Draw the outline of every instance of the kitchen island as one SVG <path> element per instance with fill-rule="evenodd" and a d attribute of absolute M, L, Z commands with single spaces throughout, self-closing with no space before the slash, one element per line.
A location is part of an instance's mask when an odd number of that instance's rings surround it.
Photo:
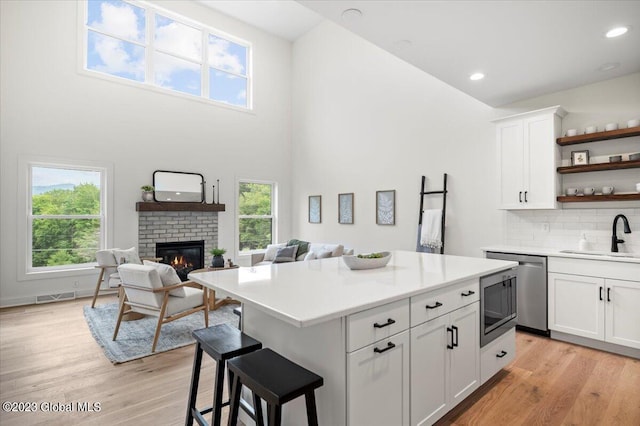
<path fill-rule="evenodd" d="M 322 376 L 325 384 L 316 393 L 320 425 L 401 425 L 416 424 L 424 420 L 425 394 L 437 387 L 446 402 L 434 404 L 437 412 L 428 415 L 426 423 L 433 423 L 480 385 L 480 367 L 478 289 L 479 277 L 515 267 L 518 263 L 477 258 L 398 251 L 393 251 L 390 263 L 383 268 L 351 271 L 340 258 L 335 258 L 189 274 L 191 280 L 226 294 L 243 303 L 242 330 L 284 356 Z M 460 366 L 463 373 L 460 392 L 451 392 L 457 381 L 441 370 L 451 369 L 451 359 L 441 359 L 447 365 L 428 367 L 411 363 L 410 351 L 420 349 L 419 327 L 434 324 L 440 337 L 448 339 L 451 322 L 457 318 L 464 324 L 456 328 L 456 342 L 451 331 L 451 344 L 466 361 Z M 284 405 L 283 425 L 305 425 L 305 408 L 303 398 Z M 430 379 L 421 380 L 427 374 L 434 372 L 443 375 L 442 389 Z M 435 354 L 436 358 L 447 357 L 447 339 L 444 348 Z"/>

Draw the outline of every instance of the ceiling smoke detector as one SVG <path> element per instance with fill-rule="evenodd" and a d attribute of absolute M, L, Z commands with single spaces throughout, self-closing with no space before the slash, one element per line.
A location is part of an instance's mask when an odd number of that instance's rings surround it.
<path fill-rule="evenodd" d="M 343 20 L 347 22 L 355 22 L 361 19 L 363 15 L 362 11 L 358 9 L 352 8 L 343 11 L 341 15 Z"/>

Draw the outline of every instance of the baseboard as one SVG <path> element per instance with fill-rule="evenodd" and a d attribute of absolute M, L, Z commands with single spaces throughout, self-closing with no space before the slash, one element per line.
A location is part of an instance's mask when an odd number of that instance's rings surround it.
<path fill-rule="evenodd" d="M 31 296 L 27 296 L 16 298 L 4 299 L 0 299 L 0 308 L 5 308 L 21 306 L 30 305 L 35 305 L 38 295 L 33 295 Z M 81 290 L 75 290 L 76 295 L 75 299 L 86 298 L 92 298 L 94 294 L 94 290 L 90 289 L 83 289 Z M 101 295 L 112 294 L 105 290 L 100 292 Z M 113 294 L 117 294 L 117 289 L 113 289 Z M 51 303 L 58 303 L 58 301 L 50 302 Z"/>
<path fill-rule="evenodd" d="M 614 353 L 638 359 L 640 359 L 640 349 L 632 348 L 620 345 L 604 342 L 583 337 L 555 331 L 551 331 L 551 338 L 557 340 L 565 341 L 566 342 L 589 347 L 600 350 Z"/>

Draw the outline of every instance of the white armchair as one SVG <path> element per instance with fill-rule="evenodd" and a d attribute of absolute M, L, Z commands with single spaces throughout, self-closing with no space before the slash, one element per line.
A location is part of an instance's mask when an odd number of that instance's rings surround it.
<path fill-rule="evenodd" d="M 118 317 L 113 337 L 114 342 L 116 340 L 123 315 L 129 312 L 134 312 L 159 317 L 152 346 L 152 352 L 155 352 L 162 325 L 185 316 L 200 311 L 204 312 L 205 329 L 208 325 L 208 293 L 207 288 L 195 283 L 188 281 L 177 284 L 163 286 L 158 270 L 154 266 L 131 264 L 122 264 L 118 269 L 125 295 L 121 297 Z M 177 289 L 184 289 L 184 296 L 172 296 L 170 292 Z"/>

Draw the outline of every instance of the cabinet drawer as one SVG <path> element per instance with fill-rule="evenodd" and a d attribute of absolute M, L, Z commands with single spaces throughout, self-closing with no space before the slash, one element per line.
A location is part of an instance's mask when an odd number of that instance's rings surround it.
<path fill-rule="evenodd" d="M 499 371 L 515 359 L 516 346 L 515 341 L 515 327 L 510 330 L 481 349 L 481 384 L 483 384 Z"/>
<path fill-rule="evenodd" d="M 479 300 L 479 283 L 478 279 L 473 279 L 455 285 L 416 296 L 411 298 L 411 326 L 415 326 Z"/>
<path fill-rule="evenodd" d="M 399 301 L 374 308 L 348 316 L 347 321 L 347 351 L 351 352 L 409 328 L 409 299 L 404 299 Z"/>

